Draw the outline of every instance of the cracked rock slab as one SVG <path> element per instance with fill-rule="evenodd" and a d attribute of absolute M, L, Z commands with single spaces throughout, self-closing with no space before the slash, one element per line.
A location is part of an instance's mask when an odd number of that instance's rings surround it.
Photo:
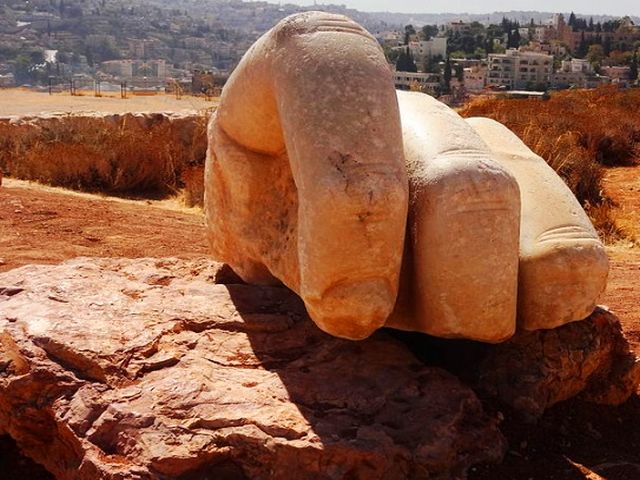
<path fill-rule="evenodd" d="M 445 370 L 423 365 L 399 342 L 382 331 L 363 342 L 344 341 L 324 334 L 309 320 L 299 299 L 285 288 L 215 283 L 235 280 L 221 265 L 207 260 L 149 259 L 79 259 L 56 266 L 28 266 L 0 275 L 0 433 L 10 433 L 22 450 L 60 479 L 163 479 L 231 478 L 286 479 L 295 478 L 340 479 L 463 478 L 471 464 L 500 461 L 506 445 L 494 419 L 485 414 L 475 394 Z"/>
<path fill-rule="evenodd" d="M 508 341 L 490 348 L 474 373 L 476 389 L 495 397 L 512 407 L 525 418 L 532 420 L 539 418 L 546 409 L 557 403 L 575 396 L 591 402 L 607 405 L 618 405 L 629 399 L 637 390 L 640 379 L 640 360 L 631 350 L 623 334 L 619 319 L 605 308 L 598 307 L 588 318 L 553 329 L 519 333 Z"/>

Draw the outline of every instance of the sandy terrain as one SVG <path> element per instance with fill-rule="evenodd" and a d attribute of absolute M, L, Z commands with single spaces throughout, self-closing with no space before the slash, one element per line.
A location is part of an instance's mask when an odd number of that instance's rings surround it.
<path fill-rule="evenodd" d="M 173 256 L 187 257 L 202 256 L 207 252 L 204 234 L 202 210 L 182 208 L 177 201 L 160 201 L 128 200 L 81 193 L 5 178 L 0 189 L 0 272 L 28 263 L 58 263 L 69 258 L 81 256 L 136 257 L 150 256 L 154 257 Z"/>
<path fill-rule="evenodd" d="M 607 169 L 604 181 L 605 190 L 613 199 L 617 204 L 616 219 L 618 223 L 630 236 L 635 238 L 636 242 L 640 245 L 640 167 L 616 167 Z"/>
<path fill-rule="evenodd" d="M 184 96 L 178 100 L 174 95 L 164 95 L 137 96 L 129 94 L 128 99 L 121 99 L 118 93 L 108 92 L 102 97 L 96 97 L 90 92 L 85 92 L 80 96 L 72 96 L 67 93 L 56 93 L 52 95 L 20 89 L 0 90 L 0 117 L 19 115 L 33 115 L 51 112 L 76 113 L 89 111 L 94 112 L 119 113 L 134 112 L 176 112 L 195 111 L 212 107 L 217 105 L 217 98 L 207 102 L 203 97 Z"/>

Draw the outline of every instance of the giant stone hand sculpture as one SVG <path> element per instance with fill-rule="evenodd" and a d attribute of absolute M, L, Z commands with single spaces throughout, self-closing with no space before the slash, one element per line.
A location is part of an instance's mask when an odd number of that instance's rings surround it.
<path fill-rule="evenodd" d="M 205 171 L 205 211 L 209 239 L 215 257 L 229 264 L 248 283 L 282 282 L 301 296 L 313 321 L 323 330 L 344 338 L 362 339 L 383 325 L 445 337 L 497 342 L 508 339 L 517 329 L 551 328 L 587 316 L 605 285 L 608 266 L 604 249 L 583 210 L 557 175 L 506 128 L 487 119 L 464 120 L 449 108 L 427 95 L 394 91 L 392 77 L 379 45 L 363 28 L 344 16 L 313 12 L 289 16 L 260 38 L 243 58 L 225 86 L 219 107 L 209 123 L 210 146 Z"/>

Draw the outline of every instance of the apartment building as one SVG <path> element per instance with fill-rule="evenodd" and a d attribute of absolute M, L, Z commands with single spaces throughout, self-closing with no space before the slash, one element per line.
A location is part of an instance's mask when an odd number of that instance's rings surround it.
<path fill-rule="evenodd" d="M 465 22 L 461 21 L 457 21 L 449 22 L 445 27 L 445 31 L 450 32 L 454 34 L 463 34 L 471 32 L 471 24 Z"/>
<path fill-rule="evenodd" d="M 609 78 L 612 83 L 623 86 L 627 86 L 631 84 L 630 75 L 630 67 L 626 66 L 605 66 L 601 68 L 601 73 L 605 76 Z"/>
<path fill-rule="evenodd" d="M 464 68 L 463 72 L 464 86 L 465 90 L 471 93 L 477 93 L 483 91 L 485 87 L 487 78 L 487 67 L 479 65 L 470 67 Z"/>
<path fill-rule="evenodd" d="M 611 83 L 611 79 L 609 77 L 581 71 L 567 71 L 559 70 L 551 75 L 550 82 L 551 88 L 556 89 L 563 89 L 573 87 L 587 89 L 594 88 Z"/>
<path fill-rule="evenodd" d="M 582 72 L 590 74 L 594 73 L 594 69 L 589 61 L 585 59 L 573 58 L 569 60 L 563 60 L 561 64 L 561 70 L 565 72 Z"/>
<path fill-rule="evenodd" d="M 109 60 L 101 63 L 101 70 L 105 73 L 118 77 L 125 78 L 129 78 L 133 76 L 133 60 Z"/>
<path fill-rule="evenodd" d="M 431 58 L 439 56 L 442 58 L 446 58 L 447 44 L 447 37 L 434 37 L 429 40 L 414 41 L 409 43 L 409 49 L 414 59 L 421 60 L 426 57 Z"/>
<path fill-rule="evenodd" d="M 541 53 L 521 51 L 516 49 L 509 49 L 503 54 L 488 54 L 488 73 L 486 82 L 488 86 L 504 86 L 510 89 L 526 89 L 535 86 L 548 85 L 553 66 L 553 56 Z"/>
<path fill-rule="evenodd" d="M 439 74 L 429 73 L 420 73 L 396 71 L 394 75 L 395 88 L 403 90 L 409 90 L 416 87 L 419 87 L 421 91 L 434 95 L 435 95 L 440 88 L 441 78 Z"/>

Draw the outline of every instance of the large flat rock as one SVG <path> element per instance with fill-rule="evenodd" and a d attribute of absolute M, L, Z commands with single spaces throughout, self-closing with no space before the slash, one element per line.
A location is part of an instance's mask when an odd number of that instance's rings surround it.
<path fill-rule="evenodd" d="M 43 465 L 59 479 L 246 478 L 382 479 L 463 477 L 467 468 L 478 463 L 499 461 L 506 445 L 494 419 L 485 414 L 475 394 L 445 370 L 424 365 L 401 343 L 382 331 L 363 342 L 340 340 L 323 333 L 309 320 L 298 298 L 284 288 L 215 283 L 234 280 L 217 264 L 205 260 L 149 259 L 80 259 L 57 266 L 28 266 L 0 275 L 0 433 L 9 433 L 27 455 Z"/>

